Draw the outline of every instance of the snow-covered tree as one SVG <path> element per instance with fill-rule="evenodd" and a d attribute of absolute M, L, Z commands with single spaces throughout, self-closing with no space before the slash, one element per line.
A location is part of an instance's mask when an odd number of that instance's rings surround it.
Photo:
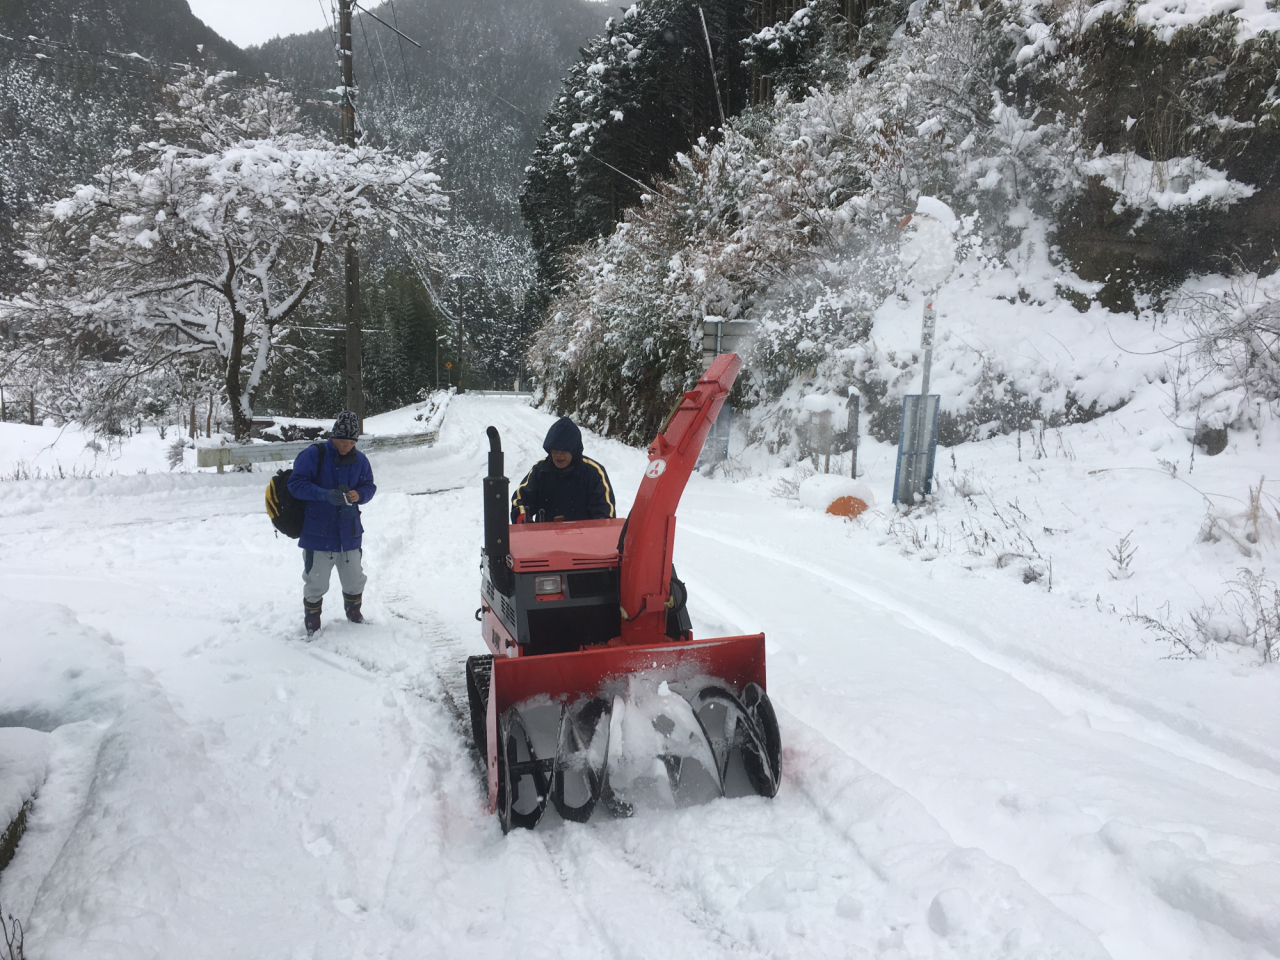
<path fill-rule="evenodd" d="M 448 206 L 430 153 L 405 158 L 369 146 L 346 147 L 298 132 L 297 111 L 288 92 L 268 83 L 232 87 L 232 75 L 192 71 L 169 87 L 172 107 L 158 118 L 166 139 L 145 141 L 119 153 L 89 182 L 43 207 L 25 227 L 20 255 L 37 278 L 20 296 L 0 305 L 0 316 L 21 324 L 30 348 L 63 348 L 72 359 L 96 364 L 98 376 L 127 379 L 186 355 L 212 353 L 220 359 L 237 437 L 248 436 L 253 400 L 280 335 L 314 290 L 327 255 L 346 240 L 377 232 L 417 246 L 444 229 L 441 215 Z"/>
<path fill-rule="evenodd" d="M 607 22 L 605 33 L 586 46 L 564 81 L 563 90 L 550 111 L 528 168 L 520 205 L 546 278 L 559 278 L 557 258 L 566 247 L 606 233 L 639 198 L 644 184 L 667 172 L 676 155 L 720 123 L 721 108 L 730 117 L 747 105 L 750 78 L 741 41 L 751 32 L 750 5 L 742 0 L 708 0 L 700 5 L 689 0 L 641 0 Z M 708 35 L 716 60 L 714 78 L 707 45 Z M 717 106 L 717 82 L 722 103 Z"/>
<path fill-rule="evenodd" d="M 698 142 L 608 236 L 566 249 L 562 257 L 564 277 L 531 356 L 553 406 L 601 430 L 637 443 L 647 440 L 675 394 L 696 374 L 703 320 L 710 317 L 756 321 L 749 374 L 756 399 L 774 403 L 801 379 L 858 387 L 878 436 L 896 430 L 897 396 L 914 369 L 910 355 L 889 356 L 869 342 L 867 317 L 902 288 L 897 225 L 922 194 L 943 199 L 966 220 L 965 253 L 981 268 L 1018 270 L 1048 249 L 1056 268 L 1105 306 L 1123 310 L 1227 254 L 1238 256 L 1244 271 L 1274 270 L 1273 247 L 1262 224 L 1278 180 L 1275 82 L 1280 75 L 1280 40 L 1271 32 L 1242 40 L 1225 14 L 1171 32 L 1142 23 L 1124 3 L 1055 6 L 911 3 L 873 9 L 847 57 L 843 79 L 810 88 L 801 100 L 782 90 L 773 105 L 739 115 L 718 143 Z M 817 3 L 805 14 L 752 38 L 753 55 L 765 55 L 772 35 L 779 63 L 821 39 L 810 35 Z M 1136 62 L 1162 92 L 1144 101 L 1144 77 Z M 981 422 L 1007 419 L 994 400 Z M 1057 413 L 1067 416 L 1073 402 L 1063 388 Z"/>

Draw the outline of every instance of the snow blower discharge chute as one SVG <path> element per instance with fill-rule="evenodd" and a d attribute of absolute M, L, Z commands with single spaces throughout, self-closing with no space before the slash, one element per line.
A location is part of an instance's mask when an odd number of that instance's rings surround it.
<path fill-rule="evenodd" d="M 636 804 L 684 805 L 722 796 L 776 795 L 780 778 L 780 740 L 776 719 L 766 691 L 764 634 L 695 640 L 685 608 L 685 591 L 672 566 L 677 505 L 703 445 L 741 366 L 736 354 L 719 355 L 691 392 L 686 392 L 648 451 L 649 463 L 628 519 L 509 525 L 509 488 L 497 429 L 489 427 L 489 471 L 483 482 L 484 526 L 480 620 L 489 655 L 469 657 L 466 670 L 473 734 L 487 765 L 490 809 L 498 814 L 503 830 L 535 827 L 550 803 L 564 820 L 586 822 L 600 803 L 613 815 L 627 815 Z"/>

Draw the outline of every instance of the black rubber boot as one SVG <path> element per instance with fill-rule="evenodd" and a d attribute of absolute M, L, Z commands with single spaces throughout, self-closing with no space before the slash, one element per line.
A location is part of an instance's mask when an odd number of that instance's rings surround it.
<path fill-rule="evenodd" d="M 309 638 L 321 629 L 321 613 L 323 598 L 313 603 L 304 600 L 304 623 L 307 633 Z"/>
<path fill-rule="evenodd" d="M 344 592 L 343 594 L 346 617 L 350 621 L 354 623 L 364 623 L 361 611 L 362 594 L 351 595 Z"/>

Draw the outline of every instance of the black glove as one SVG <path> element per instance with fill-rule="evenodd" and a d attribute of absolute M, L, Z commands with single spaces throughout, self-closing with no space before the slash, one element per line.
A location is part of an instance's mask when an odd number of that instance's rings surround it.
<path fill-rule="evenodd" d="M 341 506 L 347 503 L 346 493 L 344 488 L 329 489 L 326 493 L 326 498 L 333 506 Z"/>

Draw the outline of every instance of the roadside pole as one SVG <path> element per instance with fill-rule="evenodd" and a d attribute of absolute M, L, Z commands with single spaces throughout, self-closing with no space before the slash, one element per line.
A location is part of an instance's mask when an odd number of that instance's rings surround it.
<path fill-rule="evenodd" d="M 956 235 L 960 225 L 949 205 L 935 198 L 920 196 L 914 212 L 907 215 L 898 226 L 904 233 L 898 252 L 908 279 L 925 293 L 921 335 L 922 383 L 919 395 L 903 395 L 896 470 L 894 479 L 893 502 L 912 506 L 931 493 L 937 438 L 937 427 L 940 399 L 929 393 L 936 328 L 935 295 L 954 270 L 956 254 Z"/>
<path fill-rule="evenodd" d="M 857 479 L 857 464 L 859 433 L 860 409 L 860 396 L 850 389 L 847 405 L 847 443 L 851 452 L 851 479 Z"/>
<path fill-rule="evenodd" d="M 934 309 L 932 295 L 926 298 L 923 313 L 921 347 L 923 352 L 922 365 L 922 382 L 917 429 L 917 437 L 923 438 L 927 436 L 926 430 L 928 426 L 928 401 L 934 338 L 936 327 L 936 313 Z"/>

